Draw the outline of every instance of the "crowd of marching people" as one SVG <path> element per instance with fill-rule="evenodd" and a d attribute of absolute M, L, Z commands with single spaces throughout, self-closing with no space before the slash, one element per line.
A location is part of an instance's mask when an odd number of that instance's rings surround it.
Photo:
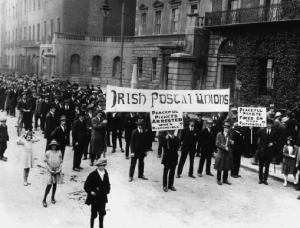
<path fill-rule="evenodd" d="M 104 157 L 109 146 L 112 154 L 118 151 L 124 154 L 124 159 L 130 159 L 129 182 L 133 181 L 136 163 L 138 163 L 138 178 L 148 180 L 144 173 L 144 159 L 149 151 L 153 151 L 152 145 L 157 135 L 158 141 L 157 156 L 164 166 L 163 173 L 163 191 L 176 191 L 174 184 L 174 177 L 181 178 L 186 160 L 189 156 L 189 165 L 188 178 L 203 177 L 204 168 L 206 175 L 214 176 L 211 169 L 212 165 L 212 158 L 215 157 L 214 165 L 218 185 L 231 185 L 228 179 L 229 171 L 232 178 L 240 178 L 239 170 L 241 163 L 241 157 L 253 157 L 252 163 L 259 166 L 259 184 L 268 185 L 269 168 L 272 163 L 281 165 L 284 178 L 284 186 L 288 185 L 287 179 L 289 174 L 293 174 L 296 190 L 300 190 L 300 130 L 300 107 L 298 106 L 293 110 L 276 110 L 272 104 L 268 109 L 267 118 L 267 127 L 263 128 L 238 127 L 237 108 L 231 105 L 229 113 L 213 113 L 209 116 L 203 116 L 203 113 L 184 113 L 184 129 L 176 131 L 172 130 L 155 132 L 151 128 L 150 113 L 127 113 L 105 112 L 106 99 L 100 85 L 80 87 L 76 82 L 62 81 L 53 78 L 49 81 L 33 77 L 5 74 L 0 76 L 0 111 L 6 112 L 6 116 L 16 117 L 16 109 L 19 111 L 26 134 L 18 140 L 18 144 L 24 147 L 23 165 L 24 171 L 24 186 L 29 185 L 28 178 L 30 168 L 34 167 L 34 159 L 32 153 L 32 144 L 41 140 L 33 134 L 40 129 L 46 140 L 45 157 L 47 184 L 42 206 L 47 207 L 46 199 L 52 187 L 51 203 L 55 204 L 55 194 L 57 185 L 63 181 L 62 166 L 65 150 L 67 146 L 73 147 L 74 153 L 72 171 L 79 172 L 83 169 L 80 161 L 90 159 L 90 166 L 98 166 L 97 170 L 90 174 L 85 184 L 84 188 L 88 194 L 87 203 L 92 205 L 91 228 L 99 212 L 99 223 L 103 225 L 103 217 L 105 213 L 105 206 L 110 188 L 108 174 L 105 168 L 107 161 Z M 7 131 L 6 118 L 0 118 L 0 160 L 5 162 L 9 160 L 4 155 L 9 137 Z M 196 173 L 194 167 L 194 157 L 200 157 Z M 126 145 L 121 142 L 124 136 Z M 180 158 L 178 153 L 181 149 Z"/>

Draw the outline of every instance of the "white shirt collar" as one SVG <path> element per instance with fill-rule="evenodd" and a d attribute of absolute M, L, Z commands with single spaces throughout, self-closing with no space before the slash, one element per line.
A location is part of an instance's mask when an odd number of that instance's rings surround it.
<path fill-rule="evenodd" d="M 98 168 L 97 171 L 101 179 L 104 180 L 105 171 L 103 170 L 104 171 L 100 171 Z"/>

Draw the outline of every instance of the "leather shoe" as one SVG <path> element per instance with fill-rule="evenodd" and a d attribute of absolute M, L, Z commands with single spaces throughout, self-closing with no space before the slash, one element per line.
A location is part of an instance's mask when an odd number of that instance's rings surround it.
<path fill-rule="evenodd" d="M 148 180 L 149 179 L 144 176 L 139 176 L 141 177 L 137 177 L 144 180 Z"/>
<path fill-rule="evenodd" d="M 201 177 L 202 177 L 202 173 L 198 173 L 198 176 Z"/>
<path fill-rule="evenodd" d="M 235 178 L 239 178 L 238 177 L 237 175 L 231 175 L 231 177 Z"/>
<path fill-rule="evenodd" d="M 80 169 L 76 168 L 73 168 L 73 171 L 80 172 Z"/>
<path fill-rule="evenodd" d="M 117 152 L 116 151 L 113 147 L 112 152 L 113 153 Z"/>
<path fill-rule="evenodd" d="M 197 178 L 193 175 L 187 175 L 192 178 Z"/>
<path fill-rule="evenodd" d="M 268 182 L 266 181 L 263 182 L 265 183 L 263 184 L 268 185 Z"/>
<path fill-rule="evenodd" d="M 240 178 L 242 176 L 240 175 L 236 175 Z"/>
<path fill-rule="evenodd" d="M 221 181 L 217 181 L 217 182 L 218 185 L 222 185 L 222 182 Z"/>
<path fill-rule="evenodd" d="M 300 200 L 300 196 L 296 199 Z"/>
<path fill-rule="evenodd" d="M 92 163 L 91 161 L 90 166 L 93 166 L 93 162 Z"/>
<path fill-rule="evenodd" d="M 163 187 L 163 189 L 165 192 L 169 192 L 168 191 L 167 187 Z"/>
<path fill-rule="evenodd" d="M 177 191 L 176 190 L 174 186 L 169 186 L 171 187 L 167 188 L 173 191 Z"/>
<path fill-rule="evenodd" d="M 180 178 L 180 174 L 178 174 L 177 173 L 176 178 Z"/>
<path fill-rule="evenodd" d="M 129 158 L 127 155 L 126 159 L 128 160 Z"/>
<path fill-rule="evenodd" d="M 125 152 L 123 148 L 121 148 L 121 151 L 122 153 Z"/>
<path fill-rule="evenodd" d="M 264 183 L 264 181 L 260 180 L 259 183 L 260 184 Z"/>
<path fill-rule="evenodd" d="M 228 180 L 222 182 L 225 184 L 230 185 L 231 185 L 230 181 L 229 183 Z"/>
<path fill-rule="evenodd" d="M 205 173 L 207 174 L 205 175 L 214 176 L 211 172 L 209 173 Z"/>
<path fill-rule="evenodd" d="M 83 169 L 83 168 L 79 166 L 80 167 L 76 167 L 81 170 Z"/>
<path fill-rule="evenodd" d="M 133 177 L 129 177 L 129 182 L 132 182 L 133 181 Z"/>

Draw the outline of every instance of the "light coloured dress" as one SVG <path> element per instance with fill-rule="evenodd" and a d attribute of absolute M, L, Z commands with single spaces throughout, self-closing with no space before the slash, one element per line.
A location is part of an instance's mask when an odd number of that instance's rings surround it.
<path fill-rule="evenodd" d="M 55 151 L 53 150 L 47 150 L 45 154 L 45 161 L 53 171 L 58 170 L 59 170 L 60 166 L 62 162 L 62 154 L 60 150 Z M 62 172 L 59 173 L 54 175 L 47 169 L 46 176 L 46 181 L 47 185 L 54 184 L 61 184 L 62 182 Z"/>
<path fill-rule="evenodd" d="M 32 143 L 34 143 L 40 141 L 40 139 L 38 138 L 34 138 L 30 141 L 25 140 L 27 139 L 23 139 L 18 142 L 19 145 L 23 145 L 24 149 L 23 156 L 23 168 L 34 168 L 35 166 L 34 161 L 34 157 L 32 147 Z"/>

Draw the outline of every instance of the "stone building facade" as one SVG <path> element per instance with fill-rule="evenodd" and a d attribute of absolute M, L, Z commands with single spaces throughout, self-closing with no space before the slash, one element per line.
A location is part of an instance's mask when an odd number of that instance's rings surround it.
<path fill-rule="evenodd" d="M 300 52 L 299 31 L 300 9 L 299 0 L 221 0 L 212 0 L 212 12 L 207 12 L 205 16 L 205 28 L 210 31 L 207 74 L 205 82 L 207 87 L 220 88 L 231 88 L 231 101 L 248 104 L 267 105 L 274 103 L 282 108 L 293 108 L 294 103 L 298 100 L 300 96 L 299 92 Z"/>
<path fill-rule="evenodd" d="M 80 84 L 85 83 L 115 83 L 119 81 L 120 63 L 120 59 L 121 41 L 120 37 L 121 29 L 121 2 L 118 0 L 110 0 L 109 3 L 112 10 L 106 19 L 104 18 L 101 11 L 104 0 L 2 0 L 4 6 L 3 13 L 4 23 L 5 27 L 4 32 L 4 40 L 2 46 L 5 57 L 2 62 L 2 66 L 7 64 L 9 70 L 21 72 L 30 75 L 36 74 L 45 78 L 55 77 L 73 80 L 77 80 Z M 133 43 L 136 1 L 126 1 L 125 28 L 124 35 L 125 39 L 123 66 L 123 76 L 125 85 L 131 76 L 130 68 L 131 64 L 131 47 Z"/>

